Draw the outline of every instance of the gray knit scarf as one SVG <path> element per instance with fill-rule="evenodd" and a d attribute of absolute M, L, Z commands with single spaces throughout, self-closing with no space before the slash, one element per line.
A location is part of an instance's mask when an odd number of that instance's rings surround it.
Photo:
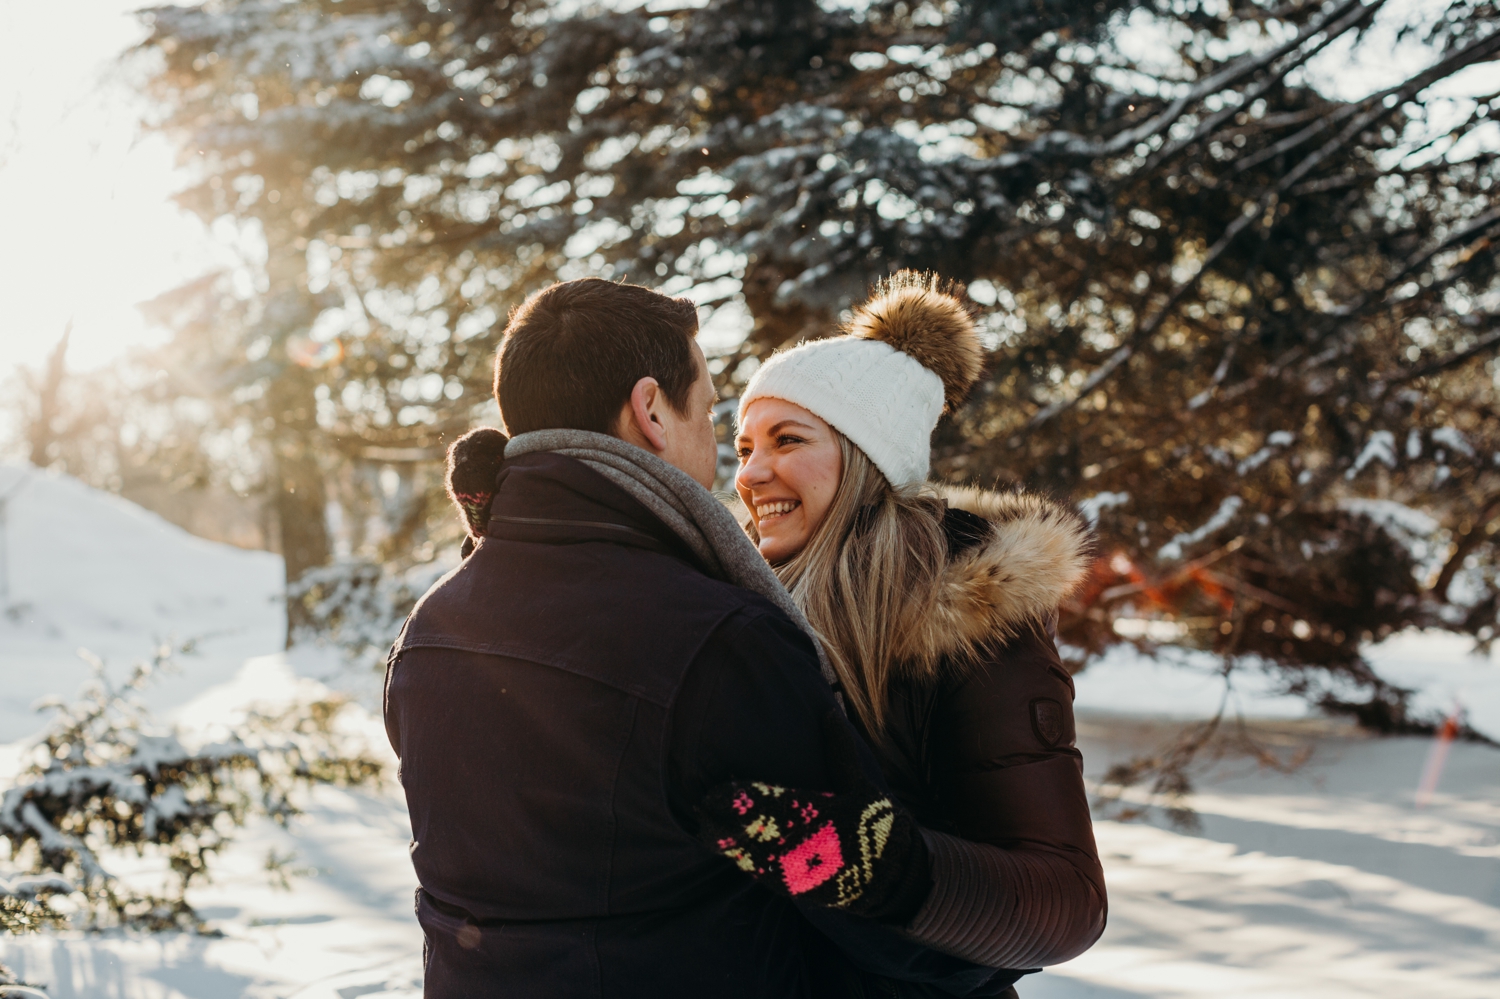
<path fill-rule="evenodd" d="M 627 492 L 666 524 L 700 560 L 714 578 L 737 585 L 765 597 L 783 611 L 815 644 L 824 678 L 832 685 L 836 679 L 815 630 L 727 508 L 683 471 L 647 451 L 615 437 L 588 431 L 565 429 L 549 429 L 521 434 L 511 439 L 504 450 L 507 459 L 540 452 L 553 452 L 577 459 Z"/>

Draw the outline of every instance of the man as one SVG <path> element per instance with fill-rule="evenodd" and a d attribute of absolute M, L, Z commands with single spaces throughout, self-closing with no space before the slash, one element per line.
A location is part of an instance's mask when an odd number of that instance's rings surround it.
<path fill-rule="evenodd" d="M 788 899 L 765 889 L 697 839 L 695 806 L 708 790 L 741 776 L 809 789 L 836 783 L 824 759 L 823 728 L 835 704 L 809 637 L 768 599 L 708 575 L 701 557 L 629 490 L 581 459 L 545 450 L 507 457 L 498 475 L 457 496 L 479 537 L 471 555 L 421 600 L 393 650 L 387 676 L 386 721 L 410 807 L 429 996 L 790 997 L 827 993 L 812 980 L 828 967 L 827 946 Z M 608 434 L 660 458 L 708 488 L 718 452 L 709 414 L 715 395 L 697 334 L 694 305 L 638 287 L 590 279 L 558 284 L 534 296 L 512 314 L 497 361 L 496 395 L 510 437 L 558 429 Z M 835 913 L 841 945 L 889 948 L 892 935 L 877 924 Z M 919 904 L 928 883 L 924 859 L 909 880 Z"/>

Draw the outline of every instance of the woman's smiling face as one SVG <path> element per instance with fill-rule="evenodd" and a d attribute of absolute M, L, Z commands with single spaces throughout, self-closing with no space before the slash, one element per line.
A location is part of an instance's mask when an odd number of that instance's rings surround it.
<path fill-rule="evenodd" d="M 735 442 L 740 466 L 734 482 L 739 496 L 750 512 L 760 538 L 759 551 L 772 565 L 788 560 L 802 550 L 828 511 L 842 475 L 842 454 L 835 433 L 827 423 L 803 408 L 783 400 L 763 397 L 752 402 L 746 411 Z"/>

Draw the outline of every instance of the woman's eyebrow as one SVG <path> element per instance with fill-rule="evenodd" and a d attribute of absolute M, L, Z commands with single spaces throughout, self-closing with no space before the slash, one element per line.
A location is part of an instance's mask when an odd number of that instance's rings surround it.
<path fill-rule="evenodd" d="M 786 419 L 775 424 L 765 432 L 767 436 L 772 436 L 789 426 L 793 426 L 815 432 L 817 428 L 795 419 Z M 742 431 L 736 437 L 736 443 L 751 440 L 751 435 Z"/>

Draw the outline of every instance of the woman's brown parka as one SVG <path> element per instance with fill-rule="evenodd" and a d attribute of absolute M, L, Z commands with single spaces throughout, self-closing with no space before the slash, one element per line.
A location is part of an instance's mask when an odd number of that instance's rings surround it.
<path fill-rule="evenodd" d="M 906 639 L 939 666 L 918 674 L 912 669 L 892 682 L 885 728 L 869 735 L 893 789 L 926 828 L 945 835 L 928 836 L 935 876 L 944 865 L 967 868 L 971 876 L 958 879 L 934 877 L 939 886 L 909 928 L 926 942 L 941 941 L 940 949 L 991 967 L 1033 968 L 1069 960 L 1093 945 L 1105 926 L 1106 896 L 1075 739 L 1072 680 L 1062 664 L 1053 638 L 1058 607 L 1088 571 L 1092 544 L 1090 528 L 1069 508 L 1032 495 L 953 489 L 944 521 L 949 550 L 939 609 Z M 977 853 L 983 877 L 973 878 Z"/>

